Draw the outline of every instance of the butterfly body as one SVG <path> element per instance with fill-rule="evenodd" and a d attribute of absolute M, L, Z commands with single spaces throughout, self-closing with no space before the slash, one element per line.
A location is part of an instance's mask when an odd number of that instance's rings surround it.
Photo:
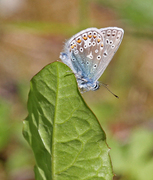
<path fill-rule="evenodd" d="M 124 32 L 121 28 L 111 27 L 107 28 L 103 28 L 101 29 L 93 28 L 89 28 L 78 33 L 71 38 L 67 41 L 64 47 L 64 51 L 60 56 L 61 60 L 67 65 L 69 66 L 75 75 L 78 83 L 78 85 L 82 92 L 85 92 L 91 90 L 96 90 L 99 88 L 99 84 L 98 80 L 108 65 L 119 46 L 122 40 Z"/>

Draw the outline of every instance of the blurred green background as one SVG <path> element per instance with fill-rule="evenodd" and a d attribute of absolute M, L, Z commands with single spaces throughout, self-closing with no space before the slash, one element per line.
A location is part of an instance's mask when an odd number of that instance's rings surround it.
<path fill-rule="evenodd" d="M 46 65 L 59 59 L 59 55 L 62 50 L 65 40 L 81 30 L 90 27 L 94 27 L 101 28 L 111 26 L 115 26 L 123 28 L 125 32 L 123 40 L 119 49 L 103 75 L 100 79 L 100 81 L 108 84 L 110 89 L 121 98 L 116 98 L 103 87 L 95 92 L 84 93 L 83 97 L 98 118 L 107 136 L 107 142 L 111 150 L 110 152 L 115 176 L 113 180 L 153 180 L 153 57 L 153 0 L 147 0 L 72 0 L 74 1 L 66 0 L 38 0 L 34 1 L 28 0 L 0 0 L 0 180 L 34 180 L 33 166 L 35 164 L 33 155 L 29 146 L 22 136 L 22 121 L 27 115 L 26 103 L 28 98 L 29 84 L 31 78 Z"/>

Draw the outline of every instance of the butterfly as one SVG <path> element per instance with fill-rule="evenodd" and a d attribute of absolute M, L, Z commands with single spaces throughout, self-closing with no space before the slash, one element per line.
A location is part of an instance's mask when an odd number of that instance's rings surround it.
<path fill-rule="evenodd" d="M 81 31 L 73 36 L 65 43 L 64 47 L 64 51 L 60 55 L 61 60 L 68 66 L 69 66 L 75 75 L 77 80 L 78 86 L 80 88 L 81 92 L 86 92 L 91 90 L 95 91 L 95 90 L 99 89 L 99 82 L 98 80 L 103 73 L 119 47 L 122 40 L 124 34 L 124 30 L 120 28 L 114 27 L 106 27 L 108 28 L 103 28 L 99 29 L 95 28 L 89 28 Z"/>

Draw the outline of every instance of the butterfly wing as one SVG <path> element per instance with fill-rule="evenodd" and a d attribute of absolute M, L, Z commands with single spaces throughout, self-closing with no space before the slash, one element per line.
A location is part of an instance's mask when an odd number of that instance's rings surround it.
<path fill-rule="evenodd" d="M 99 67 L 101 62 L 100 61 L 102 57 L 103 53 L 104 45 L 104 39 L 102 34 L 101 31 L 96 28 L 89 28 L 87 29 L 82 31 L 73 36 L 66 44 L 65 46 L 65 50 L 67 57 L 63 59 L 61 58 L 63 60 L 63 62 L 67 64 L 72 70 L 74 73 L 79 74 L 80 74 L 82 78 L 90 80 L 91 79 L 92 80 L 96 72 L 97 67 Z M 66 62 L 64 62 L 64 61 L 68 61 Z"/>
<path fill-rule="evenodd" d="M 94 80 L 97 81 L 103 73 L 113 57 L 115 53 L 119 47 L 121 43 L 124 33 L 123 29 L 115 27 L 107 27 L 109 28 L 104 28 L 100 29 L 102 35 L 104 39 L 104 46 L 102 58 L 101 57 L 100 63 L 97 69 L 96 73 L 94 77 Z"/>
<path fill-rule="evenodd" d="M 94 84 L 100 77 L 103 73 L 106 68 L 113 57 L 119 46 L 122 40 L 124 32 L 123 29 L 115 27 L 109 27 L 107 28 L 98 29 L 96 28 L 89 28 L 80 32 L 75 35 L 65 44 L 64 52 L 63 54 L 62 52 L 60 57 L 64 63 L 68 65 L 76 75 L 77 79 L 80 79 L 87 83 L 89 82 Z"/>

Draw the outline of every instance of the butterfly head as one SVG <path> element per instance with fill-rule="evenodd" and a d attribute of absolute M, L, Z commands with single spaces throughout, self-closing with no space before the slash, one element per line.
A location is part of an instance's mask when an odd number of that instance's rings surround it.
<path fill-rule="evenodd" d="M 88 79 L 78 78 L 77 77 L 77 82 L 79 87 L 81 91 L 81 93 L 83 93 L 91 90 L 94 91 L 98 90 L 100 86 L 98 81 L 94 82 L 94 81 Z"/>

